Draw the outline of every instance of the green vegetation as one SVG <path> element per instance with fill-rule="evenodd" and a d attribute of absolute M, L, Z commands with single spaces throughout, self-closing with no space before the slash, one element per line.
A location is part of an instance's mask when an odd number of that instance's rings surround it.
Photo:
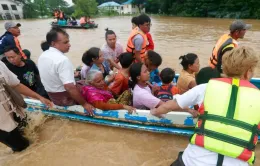
<path fill-rule="evenodd" d="M 208 17 L 229 18 L 260 18 L 260 0 L 162 0 L 164 1 L 158 0 L 147 0 L 146 5 L 146 11 L 150 13 L 159 14 L 173 15 L 177 16 L 198 17 Z"/>
<path fill-rule="evenodd" d="M 73 0 L 73 2 L 75 5 L 75 13 L 73 15 L 77 17 L 86 16 L 91 16 L 96 15 L 98 10 L 97 9 L 98 2 L 97 4 L 96 0 Z"/>

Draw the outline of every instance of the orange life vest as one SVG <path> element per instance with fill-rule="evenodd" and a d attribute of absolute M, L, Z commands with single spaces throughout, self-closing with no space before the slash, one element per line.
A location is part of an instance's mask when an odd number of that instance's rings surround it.
<path fill-rule="evenodd" d="M 55 18 L 58 18 L 59 17 L 59 13 L 57 11 L 55 12 L 54 13 Z"/>
<path fill-rule="evenodd" d="M 126 51 L 134 54 L 135 52 L 135 47 L 133 42 L 132 41 L 134 37 L 138 34 L 140 34 L 143 38 L 144 39 L 142 45 L 142 49 L 140 53 L 140 57 L 142 60 L 143 63 L 146 55 L 147 48 L 146 50 L 147 46 L 147 38 L 146 34 L 145 34 L 137 27 L 138 28 L 134 28 L 131 33 L 128 39 Z"/>
<path fill-rule="evenodd" d="M 20 47 L 20 43 L 17 37 L 14 36 L 14 39 L 16 46 L 19 50 L 21 55 L 22 55 L 23 59 L 27 59 L 27 57 L 22 50 L 21 45 Z"/>
<path fill-rule="evenodd" d="M 232 38 L 229 34 L 224 34 L 217 42 L 214 48 L 213 49 L 212 55 L 209 60 L 209 65 L 214 69 L 217 65 L 219 62 L 219 58 L 225 48 L 230 47 L 236 47 L 238 46 L 237 41 Z"/>

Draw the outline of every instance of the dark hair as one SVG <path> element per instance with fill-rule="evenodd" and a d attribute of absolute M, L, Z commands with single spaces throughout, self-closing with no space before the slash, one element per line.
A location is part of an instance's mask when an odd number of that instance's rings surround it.
<path fill-rule="evenodd" d="M 41 49 L 44 51 L 48 50 L 50 46 L 47 42 L 48 41 L 45 41 L 41 43 Z"/>
<path fill-rule="evenodd" d="M 182 60 L 180 64 L 182 65 L 184 70 L 187 70 L 189 66 L 189 65 L 193 65 L 195 61 L 198 57 L 196 54 L 192 53 L 189 53 L 185 55 L 179 57 L 180 60 Z"/>
<path fill-rule="evenodd" d="M 77 19 L 74 17 L 72 17 L 72 20 L 75 21 Z"/>
<path fill-rule="evenodd" d="M 119 58 L 118 58 L 120 63 L 122 67 L 123 68 L 127 68 L 132 64 L 134 59 L 132 53 L 125 52 L 121 54 L 120 54 Z"/>
<path fill-rule="evenodd" d="M 145 14 L 142 14 L 138 16 L 138 24 L 136 25 L 140 26 L 138 25 L 143 25 L 145 23 L 150 23 L 151 21 L 150 17 Z"/>
<path fill-rule="evenodd" d="M 25 55 L 27 58 L 28 59 L 30 59 L 31 53 L 28 49 L 24 49 L 22 50 Z"/>
<path fill-rule="evenodd" d="M 20 55 L 20 52 L 18 48 L 14 46 L 7 46 L 5 47 L 4 48 L 4 53 L 11 51 L 11 50 L 15 52 L 15 53 Z"/>
<path fill-rule="evenodd" d="M 143 63 L 139 62 L 135 63 L 130 67 L 130 69 L 131 82 L 129 82 L 129 87 L 133 89 L 134 89 L 135 85 L 136 85 L 138 80 L 137 79 L 138 76 L 140 76 L 142 67 L 143 65 Z"/>
<path fill-rule="evenodd" d="M 131 23 L 132 23 L 136 25 L 138 25 L 138 17 L 133 17 L 131 21 Z"/>
<path fill-rule="evenodd" d="M 107 39 L 107 36 L 110 35 L 114 34 L 116 36 L 115 32 L 111 30 L 110 31 L 107 27 L 105 30 L 106 31 L 105 35 L 105 39 Z"/>
<path fill-rule="evenodd" d="M 93 47 L 91 48 L 84 53 L 82 57 L 82 62 L 88 66 L 91 66 L 92 62 L 93 64 L 93 59 L 98 59 L 99 57 L 99 53 L 100 49 L 96 47 Z"/>
<path fill-rule="evenodd" d="M 161 56 L 157 53 L 151 50 L 150 49 L 147 53 L 148 60 L 153 64 L 151 65 L 157 66 L 157 67 L 161 65 L 162 61 L 162 60 Z"/>
<path fill-rule="evenodd" d="M 205 67 L 201 69 L 196 76 L 196 81 L 197 85 L 205 83 L 208 83 L 210 79 L 215 78 L 220 78 L 220 74 L 218 70 L 217 69 L 213 69 L 210 67 Z"/>
<path fill-rule="evenodd" d="M 175 71 L 173 69 L 169 68 L 166 68 L 162 70 L 160 74 L 161 79 L 163 83 L 168 84 L 172 82 L 175 76 Z"/>
<path fill-rule="evenodd" d="M 58 33 L 60 33 L 68 37 L 69 37 L 68 33 L 64 30 L 58 27 L 54 27 L 47 33 L 46 38 L 46 40 L 49 45 L 51 45 L 52 42 L 56 41 L 58 37 Z"/>

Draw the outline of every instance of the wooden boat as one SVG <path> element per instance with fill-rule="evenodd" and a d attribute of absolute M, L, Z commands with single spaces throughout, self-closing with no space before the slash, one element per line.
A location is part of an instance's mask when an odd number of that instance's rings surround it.
<path fill-rule="evenodd" d="M 52 23 L 51 26 L 53 27 L 57 27 L 69 29 L 91 29 L 98 28 L 98 24 L 92 24 L 94 25 L 90 24 L 89 26 L 82 26 L 78 25 L 74 26 L 70 25 L 62 26 Z"/>
<path fill-rule="evenodd" d="M 196 123 L 197 119 L 193 119 L 189 113 L 183 112 L 171 112 L 165 115 L 164 114 L 164 118 L 158 118 L 150 114 L 150 111 L 146 110 L 137 110 L 137 113 L 132 114 L 128 114 L 127 110 L 111 110 L 105 111 L 97 109 L 94 112 L 94 117 L 86 116 L 85 110 L 79 105 L 63 107 L 59 106 L 54 106 L 54 108 L 46 108 L 44 104 L 37 100 L 29 99 L 25 99 L 28 106 L 27 110 L 32 112 L 36 111 L 40 111 L 44 114 L 50 116 L 54 116 L 84 122 L 110 126 L 115 127 L 120 127 L 129 129 L 142 130 L 153 132 L 172 134 L 179 135 L 189 136 L 193 134 L 193 128 Z M 260 78 L 253 78 L 251 82 L 260 89 Z M 260 136 L 258 138 L 260 141 Z"/>

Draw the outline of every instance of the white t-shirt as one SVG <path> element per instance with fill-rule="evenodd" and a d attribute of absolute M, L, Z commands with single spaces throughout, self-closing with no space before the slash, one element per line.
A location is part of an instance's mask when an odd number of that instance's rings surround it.
<path fill-rule="evenodd" d="M 190 144 L 189 144 L 187 148 L 185 150 L 182 157 L 185 166 L 216 166 L 218 157 L 218 154 L 214 152 L 205 149 L 196 145 Z M 206 88 L 207 84 L 203 84 L 196 86 L 182 95 L 175 95 L 174 97 L 181 108 L 184 108 L 193 105 L 197 105 L 195 104 L 201 105 L 204 100 L 204 97 L 206 92 Z M 223 162 L 223 166 L 248 166 L 248 163 L 244 161 L 237 159 L 225 156 Z"/>
<path fill-rule="evenodd" d="M 64 84 L 73 83 L 75 84 L 74 73 L 73 65 L 70 61 L 62 52 L 55 48 L 51 47 L 49 49 L 42 53 L 38 60 L 38 67 L 41 79 L 42 82 L 47 92 L 62 92 L 66 91 L 64 87 Z"/>
<path fill-rule="evenodd" d="M 145 87 L 141 87 L 138 85 L 137 84 L 134 88 L 133 93 L 133 106 L 138 109 L 151 109 L 156 108 L 156 107 L 159 103 L 161 100 L 157 98 L 151 93 L 151 89 L 147 86 Z"/>

